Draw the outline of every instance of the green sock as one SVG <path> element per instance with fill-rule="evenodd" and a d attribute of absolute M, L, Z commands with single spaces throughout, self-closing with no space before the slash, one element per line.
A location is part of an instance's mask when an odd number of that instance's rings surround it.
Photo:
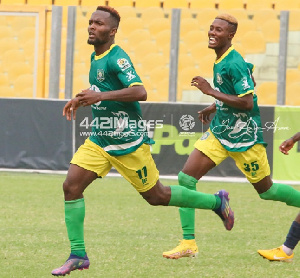
<path fill-rule="evenodd" d="M 285 184 L 273 183 L 273 184 L 266 192 L 259 194 L 260 198 L 267 200 L 271 200 L 284 202 L 288 205 L 298 207 L 300 207 L 300 191 L 297 190 L 290 186 Z"/>
<path fill-rule="evenodd" d="M 183 234 L 183 239 L 189 240 L 195 238 L 195 209 L 193 208 L 179 208 L 179 211 L 181 223 Z M 181 170 L 178 175 L 178 179 L 179 185 L 191 190 L 196 191 L 196 189 L 197 179 L 184 173 Z"/>
<path fill-rule="evenodd" d="M 191 190 L 188 189 L 182 186 L 174 185 L 176 186 L 170 186 L 171 190 L 171 196 L 170 201 L 168 205 L 171 206 L 183 207 L 190 208 L 207 209 L 211 209 L 212 210 L 216 208 L 216 199 L 215 195 L 203 193 Z"/>
<path fill-rule="evenodd" d="M 81 257 L 85 256 L 84 230 L 85 207 L 84 198 L 80 199 L 69 201 L 65 201 L 65 221 L 67 229 L 68 235 L 69 240 L 71 245 L 71 253 Z"/>

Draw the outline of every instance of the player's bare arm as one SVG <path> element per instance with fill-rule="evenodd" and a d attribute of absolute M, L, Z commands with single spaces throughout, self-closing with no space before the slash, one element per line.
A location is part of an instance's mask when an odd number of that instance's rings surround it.
<path fill-rule="evenodd" d="M 90 89 L 84 90 L 80 93 L 75 96 L 78 97 L 79 101 L 82 106 L 88 106 L 98 102 L 107 100 L 108 101 L 119 101 L 126 102 L 141 101 L 145 101 L 147 98 L 147 93 L 144 87 L 145 86 L 138 85 L 140 86 L 134 86 L 115 91 L 105 92 L 96 92 Z"/>
<path fill-rule="evenodd" d="M 66 117 L 67 120 L 71 120 L 73 117 L 74 121 L 76 117 L 76 112 L 79 107 L 80 107 L 80 103 L 78 98 L 76 97 L 68 101 L 66 105 L 64 106 L 63 111 L 63 116 L 67 116 Z"/>
<path fill-rule="evenodd" d="M 290 138 L 286 140 L 280 145 L 279 149 L 283 154 L 287 155 L 290 153 L 288 153 L 290 149 L 292 149 L 295 143 L 300 140 L 300 132 L 297 133 L 293 136 Z"/>
<path fill-rule="evenodd" d="M 206 124 L 210 123 L 212 119 L 210 119 L 210 115 L 215 112 L 216 112 L 216 105 L 214 102 L 213 104 L 200 111 L 198 111 L 198 117 L 200 121 L 204 124 Z"/>
<path fill-rule="evenodd" d="M 236 95 L 228 95 L 213 89 L 209 83 L 208 84 L 207 80 L 200 76 L 197 76 L 192 79 L 191 85 L 196 87 L 200 90 L 205 94 L 213 97 L 234 108 L 236 108 L 244 110 L 251 110 L 253 107 L 253 95 L 251 94 L 247 94 L 241 97 L 239 97 Z"/>

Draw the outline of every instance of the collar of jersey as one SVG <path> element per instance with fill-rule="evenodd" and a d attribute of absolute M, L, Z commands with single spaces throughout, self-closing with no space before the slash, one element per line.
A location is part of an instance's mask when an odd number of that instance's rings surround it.
<path fill-rule="evenodd" d="M 101 54 L 97 56 L 96 54 L 94 58 L 96 60 L 98 60 L 102 58 L 108 54 L 116 45 L 117 44 L 112 44 L 108 50 Z"/>
<path fill-rule="evenodd" d="M 232 45 L 219 59 L 215 61 L 215 64 L 217 64 L 221 62 L 233 49 L 234 51 L 234 46 Z"/>

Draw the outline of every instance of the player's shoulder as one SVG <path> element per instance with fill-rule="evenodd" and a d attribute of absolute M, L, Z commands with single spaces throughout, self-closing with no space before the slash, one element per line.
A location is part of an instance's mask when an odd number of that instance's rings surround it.
<path fill-rule="evenodd" d="M 110 52 L 110 55 L 113 57 L 129 57 L 129 55 L 118 45 L 114 45 Z"/>
<path fill-rule="evenodd" d="M 247 63 L 240 53 L 234 49 L 229 53 L 227 61 L 228 65 L 228 68 L 234 68 L 239 67 L 237 68 L 243 67 L 248 68 Z"/>

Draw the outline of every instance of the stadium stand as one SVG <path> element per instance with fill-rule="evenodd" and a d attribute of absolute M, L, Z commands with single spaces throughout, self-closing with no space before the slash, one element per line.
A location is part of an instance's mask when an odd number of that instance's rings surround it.
<path fill-rule="evenodd" d="M 18 5 L 22 5 L 26 4 L 26 0 L 1 0 L 1 4 L 6 5 L 13 5 L 17 4 Z"/>
<path fill-rule="evenodd" d="M 261 25 L 261 30 L 264 36 L 265 42 L 268 43 L 275 43 L 279 41 L 280 33 L 280 21 L 277 19 L 268 19 L 265 23 Z"/>
<path fill-rule="evenodd" d="M 150 0 L 144 1 L 136 0 L 135 3 L 135 7 L 138 8 L 147 8 L 158 7 L 162 7 L 161 0 Z"/>
<path fill-rule="evenodd" d="M 274 4 L 275 0 L 263 0 L 265 1 L 257 0 L 246 0 L 245 2 L 245 6 L 247 10 L 251 10 L 255 11 L 263 9 L 272 9 L 274 8 Z"/>
<path fill-rule="evenodd" d="M 52 0 L 27 0 L 27 4 L 30 5 L 52 5 Z"/>
<path fill-rule="evenodd" d="M 296 82 L 295 82 L 288 84 L 287 83 L 286 90 L 286 105 L 296 106 L 300 106 L 300 99 L 299 95 L 300 89 L 300 81 Z"/>
<path fill-rule="evenodd" d="M 277 83 L 274 81 L 266 81 L 268 82 L 264 82 L 257 87 L 256 91 L 258 98 L 258 105 L 274 105 L 276 104 L 277 96 Z"/>
<path fill-rule="evenodd" d="M 63 96 L 63 89 L 65 69 L 67 14 L 68 5 L 78 5 L 76 20 L 76 34 L 74 64 L 74 83 L 77 87 L 87 83 L 90 55 L 94 47 L 87 45 L 87 23 L 90 16 L 96 6 L 108 4 L 117 8 L 122 18 L 116 39 L 116 43 L 120 44 L 129 53 L 139 69 L 139 73 L 147 83 L 156 92 L 151 95 L 160 99 L 168 100 L 167 94 L 160 98 L 158 92 L 159 86 L 167 88 L 168 70 L 170 51 L 171 25 L 172 8 L 181 8 L 181 21 L 179 59 L 178 88 L 182 90 L 190 90 L 190 84 L 184 84 L 181 75 L 188 75 L 188 69 L 193 69 L 193 75 L 200 73 L 211 79 L 211 65 L 214 59 L 214 52 L 207 47 L 207 33 L 209 26 L 217 14 L 225 12 L 230 13 L 238 19 L 239 23 L 238 32 L 233 42 L 235 47 L 245 58 L 255 62 L 257 75 L 259 93 L 263 90 L 275 91 L 275 98 L 270 96 L 266 97 L 262 94 L 260 98 L 264 104 L 276 104 L 276 77 L 277 66 L 275 62 L 277 57 L 279 37 L 279 17 L 280 11 L 290 9 L 288 67 L 294 67 L 300 64 L 300 59 L 296 57 L 300 30 L 299 24 L 300 12 L 299 1 L 283 0 L 218 0 L 212 1 L 198 0 L 74 0 L 55 0 L 54 5 L 63 5 L 63 17 L 61 67 L 61 84 L 60 95 Z M 35 17 L 17 17 L 5 15 L 0 17 L 0 66 L 6 65 L 1 84 L 9 87 L 8 92 L 14 91 L 11 83 L 7 84 L 8 74 L 17 76 L 31 74 L 34 61 L 35 35 Z M 45 62 L 45 91 L 42 95 L 47 96 L 48 85 L 51 23 L 51 10 L 52 0 L 1 0 L 0 6 L 17 4 L 18 7 L 40 5 L 47 6 L 47 18 Z M 287 69 L 287 87 L 298 82 L 298 69 Z M 164 74 L 151 83 L 151 74 L 160 62 L 164 64 Z M 16 69 L 14 63 L 7 65 L 9 59 L 16 60 L 23 59 L 24 67 L 23 73 Z M 24 54 L 22 59 L 19 54 Z M 31 71 L 27 72 L 29 66 Z"/>
<path fill-rule="evenodd" d="M 216 3 L 214 1 L 200 0 L 190 0 L 189 4 L 189 8 L 194 9 L 207 9 L 205 8 L 211 9 L 215 9 L 216 7 Z"/>
<path fill-rule="evenodd" d="M 184 8 L 188 8 L 189 4 L 190 3 L 186 0 L 163 0 L 162 2 L 163 4 L 163 8 L 180 8 L 180 9 Z"/>
<path fill-rule="evenodd" d="M 243 9 L 245 4 L 244 5 L 244 0 L 218 0 L 217 4 L 217 8 L 222 10 L 223 9 Z"/>
<path fill-rule="evenodd" d="M 161 18 L 160 20 L 152 19 L 154 20 L 150 21 L 148 25 L 146 25 L 147 29 L 149 30 L 151 35 L 154 36 L 160 32 L 166 30 L 170 32 L 171 32 L 171 23 L 169 18 Z"/>
<path fill-rule="evenodd" d="M 78 6 L 79 4 L 79 0 L 54 0 L 54 5 L 59 6 Z"/>
<path fill-rule="evenodd" d="M 295 10 L 300 8 L 300 4 L 299 1 L 291 0 L 274 0 L 274 6 L 275 10 L 281 11 L 282 10 Z"/>
<path fill-rule="evenodd" d="M 255 54 L 264 53 L 266 49 L 266 46 L 264 36 L 261 31 L 247 31 L 249 32 L 245 32 L 243 36 L 240 39 L 241 44 L 244 49 L 246 54 Z"/>

